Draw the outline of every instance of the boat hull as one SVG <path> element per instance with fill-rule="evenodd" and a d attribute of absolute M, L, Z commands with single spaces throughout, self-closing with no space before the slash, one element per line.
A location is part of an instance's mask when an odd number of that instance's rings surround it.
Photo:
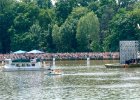
<path fill-rule="evenodd" d="M 14 60 L 10 59 L 5 59 L 5 64 L 2 69 L 4 71 L 36 71 L 47 70 L 48 65 L 47 67 L 43 62 L 37 61 L 36 57 L 35 59 L 18 59 Z"/>
<path fill-rule="evenodd" d="M 108 68 L 125 68 L 120 64 L 105 64 L 105 67 Z"/>
<path fill-rule="evenodd" d="M 105 67 L 108 68 L 140 68 L 140 64 L 128 64 L 130 65 L 124 64 L 105 64 Z"/>

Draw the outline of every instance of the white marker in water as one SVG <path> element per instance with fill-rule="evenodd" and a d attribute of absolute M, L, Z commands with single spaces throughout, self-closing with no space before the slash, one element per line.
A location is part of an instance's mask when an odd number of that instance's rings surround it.
<path fill-rule="evenodd" d="M 55 66 L 55 58 L 53 58 L 53 66 Z"/>
<path fill-rule="evenodd" d="M 87 57 L 87 66 L 91 65 L 90 64 L 90 59 L 91 58 Z"/>

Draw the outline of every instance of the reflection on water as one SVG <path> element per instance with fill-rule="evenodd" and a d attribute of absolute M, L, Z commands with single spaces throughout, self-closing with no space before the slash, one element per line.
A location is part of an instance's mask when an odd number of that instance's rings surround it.
<path fill-rule="evenodd" d="M 109 69 L 105 68 L 104 63 L 115 63 L 119 61 L 104 61 L 100 60 L 96 61 L 90 61 L 90 65 L 86 66 L 87 62 L 83 60 L 77 61 L 79 60 L 74 60 L 76 61 L 56 61 L 56 67 L 57 67 L 63 70 L 64 74 L 64 75 L 53 76 L 49 76 L 45 75 L 45 72 L 41 71 L 30 71 L 8 72 L 0 72 L 0 100 L 138 100 L 140 97 L 140 69 L 138 68 L 122 69 L 121 68 L 115 69 Z"/>

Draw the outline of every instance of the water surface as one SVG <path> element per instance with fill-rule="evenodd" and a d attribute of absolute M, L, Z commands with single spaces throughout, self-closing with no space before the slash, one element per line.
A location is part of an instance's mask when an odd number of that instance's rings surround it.
<path fill-rule="evenodd" d="M 109 69 L 105 68 L 104 64 L 107 63 L 115 63 L 119 61 L 117 61 L 93 60 L 88 63 L 84 60 L 75 60 L 71 61 L 56 61 L 56 68 L 58 68 L 62 69 L 64 74 L 63 75 L 53 76 L 49 76 L 44 73 L 46 72 L 40 71 L 28 71 L 6 72 L 0 72 L 0 100 L 139 100 L 140 96 L 140 68 L 127 68 L 129 69 L 117 68 L 113 69 L 113 68 Z"/>

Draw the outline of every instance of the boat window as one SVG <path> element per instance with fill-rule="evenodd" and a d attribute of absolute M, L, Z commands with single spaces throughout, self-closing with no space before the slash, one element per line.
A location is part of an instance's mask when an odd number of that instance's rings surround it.
<path fill-rule="evenodd" d="M 35 64 L 32 64 L 32 66 L 35 66 Z"/>
<path fill-rule="evenodd" d="M 22 64 L 22 67 L 26 66 L 24 65 L 26 64 Z"/>
<path fill-rule="evenodd" d="M 20 65 L 18 64 L 16 64 L 16 67 L 20 67 Z"/>
<path fill-rule="evenodd" d="M 30 65 L 31 64 L 27 64 L 28 68 Z"/>

